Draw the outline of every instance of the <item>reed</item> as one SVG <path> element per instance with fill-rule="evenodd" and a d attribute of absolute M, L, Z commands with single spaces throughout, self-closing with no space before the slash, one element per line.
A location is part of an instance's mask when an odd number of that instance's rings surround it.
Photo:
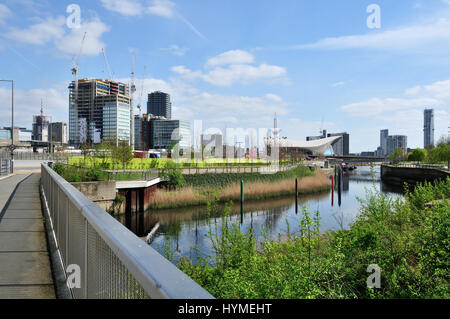
<path fill-rule="evenodd" d="M 202 205 L 206 204 L 212 197 L 216 197 L 219 202 L 225 202 L 231 200 L 239 200 L 240 196 L 240 183 L 234 183 L 223 187 L 216 188 L 217 192 L 207 192 L 213 190 L 213 188 L 195 188 L 191 186 L 184 187 L 176 190 L 170 191 L 162 189 L 157 190 L 151 200 L 150 206 L 154 208 L 169 208 L 189 206 Z M 295 179 L 289 178 L 273 181 L 262 181 L 246 182 L 244 190 L 245 198 L 249 200 L 266 199 L 284 195 L 295 194 Z M 308 194 L 323 191 L 329 189 L 329 179 L 322 171 L 316 171 L 314 175 L 301 178 L 299 184 L 299 194 Z"/>

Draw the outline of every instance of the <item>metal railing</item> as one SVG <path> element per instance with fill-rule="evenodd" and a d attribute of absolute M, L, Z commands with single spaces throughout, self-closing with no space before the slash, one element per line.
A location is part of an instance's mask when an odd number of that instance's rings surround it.
<path fill-rule="evenodd" d="M 0 162 L 0 176 L 5 176 L 9 175 L 10 171 L 10 160 L 1 159 Z"/>
<path fill-rule="evenodd" d="M 49 212 L 50 224 L 55 237 L 64 269 L 71 265 L 77 265 L 81 271 L 81 283 L 80 288 L 71 288 L 72 296 L 77 299 L 96 298 L 106 299 L 113 298 L 125 299 L 134 298 L 173 298 L 178 299 L 193 298 L 208 299 L 213 297 L 179 269 L 150 246 L 140 239 L 119 222 L 91 201 L 46 165 L 41 164 L 41 189 Z"/>
<path fill-rule="evenodd" d="M 448 171 L 449 171 L 449 169 L 446 164 L 440 163 L 426 163 L 416 162 L 412 162 L 410 163 L 399 163 L 394 165 L 392 165 L 397 167 L 414 168 L 419 168 L 438 169 Z"/>

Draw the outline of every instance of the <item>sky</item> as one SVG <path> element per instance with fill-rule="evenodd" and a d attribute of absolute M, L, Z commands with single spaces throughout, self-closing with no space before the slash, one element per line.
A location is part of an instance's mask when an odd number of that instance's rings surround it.
<path fill-rule="evenodd" d="M 380 144 L 380 129 L 389 129 L 391 135 L 407 135 L 409 148 L 423 147 L 423 111 L 426 107 L 435 109 L 435 139 L 448 134 L 450 120 L 450 0 L 348 0 L 344 1 L 320 0 L 226 0 L 92 0 L 88 1 L 0 0 L 0 79 L 13 79 L 15 83 L 15 125 L 31 128 L 32 116 L 39 114 L 42 99 L 45 113 L 55 121 L 68 122 L 68 85 L 73 79 L 71 72 L 74 58 L 78 55 L 84 33 L 86 37 L 79 60 L 79 78 L 110 78 L 129 83 L 134 54 L 137 91 L 134 104 L 142 103 L 145 112 L 148 92 L 161 90 L 170 94 L 173 106 L 172 118 L 203 122 L 203 130 L 233 128 L 252 129 L 271 128 L 276 111 L 281 135 L 293 140 L 305 140 L 306 136 L 318 135 L 322 128 L 334 133 L 347 131 L 350 135 L 350 152 L 374 151 Z M 10 126 L 11 113 L 11 92 L 9 83 L 0 82 L 0 126 Z M 380 11 L 368 10 L 374 3 Z M 102 48 L 106 54 L 109 66 L 105 63 Z M 78 18 L 73 3 L 80 9 Z"/>

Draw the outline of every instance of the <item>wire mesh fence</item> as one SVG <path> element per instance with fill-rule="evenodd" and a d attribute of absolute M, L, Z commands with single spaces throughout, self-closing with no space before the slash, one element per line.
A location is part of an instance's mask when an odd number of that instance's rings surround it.
<path fill-rule="evenodd" d="M 63 266 L 65 270 L 71 265 L 76 265 L 80 270 L 79 286 L 70 287 L 73 298 L 80 299 L 104 299 L 115 298 L 124 299 L 147 298 L 174 298 L 178 299 L 193 298 L 208 299 L 212 296 L 151 247 L 135 235 L 106 212 L 96 205 L 57 174 L 44 163 L 41 167 L 41 189 L 50 218 L 50 223 L 57 245 Z"/>

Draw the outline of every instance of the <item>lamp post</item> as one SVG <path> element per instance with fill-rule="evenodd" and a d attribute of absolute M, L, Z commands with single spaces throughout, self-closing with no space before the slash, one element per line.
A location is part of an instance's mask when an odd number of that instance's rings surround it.
<path fill-rule="evenodd" d="M 0 78 L 0 82 L 9 82 L 11 83 L 12 95 L 11 101 L 12 105 L 12 109 L 11 126 L 11 145 L 10 149 L 11 153 L 11 159 L 10 166 L 11 174 L 14 173 L 14 81 L 12 80 L 1 80 Z"/>

